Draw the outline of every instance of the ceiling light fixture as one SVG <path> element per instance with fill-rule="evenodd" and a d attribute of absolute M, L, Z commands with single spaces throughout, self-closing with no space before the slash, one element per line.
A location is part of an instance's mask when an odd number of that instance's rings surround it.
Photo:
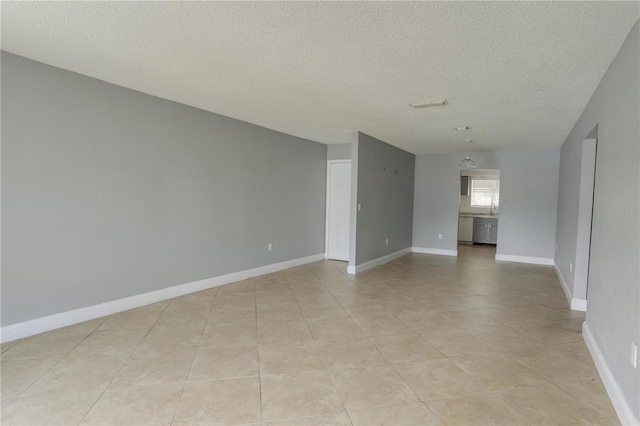
<path fill-rule="evenodd" d="M 465 126 L 461 127 L 456 127 L 455 129 L 459 131 L 463 131 L 470 130 L 470 127 L 468 126 Z"/>
<path fill-rule="evenodd" d="M 470 158 L 469 152 L 472 141 L 471 139 L 466 139 L 467 145 L 467 156 L 461 161 L 459 165 L 460 167 L 471 168 L 475 168 L 477 167 L 475 162 Z"/>
<path fill-rule="evenodd" d="M 448 103 L 445 98 L 445 100 L 432 102 L 417 103 L 413 103 L 409 105 L 410 107 L 415 108 L 422 108 L 439 106 L 443 106 L 448 104 Z"/>

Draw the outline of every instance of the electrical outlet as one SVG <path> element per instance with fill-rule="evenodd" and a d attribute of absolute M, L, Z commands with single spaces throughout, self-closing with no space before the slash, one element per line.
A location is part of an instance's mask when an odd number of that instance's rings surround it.
<path fill-rule="evenodd" d="M 439 234 L 438 237 L 439 240 L 442 240 L 443 239 L 443 235 L 441 234 Z"/>
<path fill-rule="evenodd" d="M 268 243 L 267 248 L 268 251 L 272 251 L 273 247 L 272 243 Z"/>
<path fill-rule="evenodd" d="M 573 272 L 573 263 L 570 263 L 570 272 Z"/>
<path fill-rule="evenodd" d="M 387 237 L 385 243 L 387 245 L 389 244 L 389 240 Z"/>
<path fill-rule="evenodd" d="M 361 211 L 361 203 L 358 203 L 357 206 L 357 210 L 360 211 Z"/>
<path fill-rule="evenodd" d="M 638 349 L 636 344 L 632 342 L 631 345 L 631 356 L 630 360 L 633 367 L 633 368 L 637 368 L 637 361 L 638 353 Z"/>
<path fill-rule="evenodd" d="M 558 250 L 558 246 L 556 243 L 555 248 L 556 252 Z"/>

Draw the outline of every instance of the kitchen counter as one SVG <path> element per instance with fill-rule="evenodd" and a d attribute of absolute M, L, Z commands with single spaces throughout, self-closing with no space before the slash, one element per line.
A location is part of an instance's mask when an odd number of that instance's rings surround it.
<path fill-rule="evenodd" d="M 459 217 L 473 217 L 492 218 L 498 218 L 498 216 L 500 215 L 496 214 L 491 215 L 487 213 L 461 213 L 460 212 Z"/>

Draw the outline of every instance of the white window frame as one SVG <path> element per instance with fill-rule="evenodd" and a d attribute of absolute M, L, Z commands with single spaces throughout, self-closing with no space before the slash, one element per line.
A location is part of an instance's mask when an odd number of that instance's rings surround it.
<path fill-rule="evenodd" d="M 470 176 L 471 181 L 470 202 L 470 206 L 473 207 L 486 208 L 491 206 L 491 203 L 487 204 L 473 204 L 475 187 L 474 182 L 477 181 L 493 181 L 491 192 L 491 200 L 496 200 L 495 205 L 497 208 L 499 205 L 499 191 L 500 193 L 499 184 L 499 178 L 492 177 L 488 177 Z M 495 182 L 498 181 L 497 189 Z"/>

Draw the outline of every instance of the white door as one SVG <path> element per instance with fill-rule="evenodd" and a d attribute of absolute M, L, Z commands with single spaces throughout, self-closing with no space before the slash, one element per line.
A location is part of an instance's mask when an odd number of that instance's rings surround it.
<path fill-rule="evenodd" d="M 339 260 L 348 261 L 349 255 L 350 206 L 351 184 L 351 160 L 328 161 L 327 210 L 327 258 Z"/>

